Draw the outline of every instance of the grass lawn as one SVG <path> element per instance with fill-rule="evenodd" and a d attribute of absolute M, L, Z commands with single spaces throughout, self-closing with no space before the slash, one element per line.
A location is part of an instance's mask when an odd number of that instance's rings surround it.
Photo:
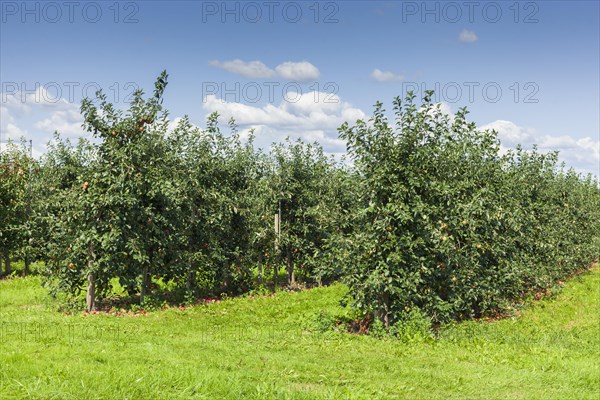
<path fill-rule="evenodd" d="M 342 333 L 320 333 L 301 328 L 322 311 L 337 313 L 346 287 L 338 285 L 295 293 L 278 292 L 274 297 L 241 298 L 179 310 L 170 309 L 137 316 L 62 314 L 40 285 L 38 277 L 14 278 L 0 281 L 0 399 L 210 399 L 233 398 L 282 399 L 349 398 L 372 399 L 600 399 L 600 269 L 570 280 L 559 294 L 528 306 L 519 317 L 493 322 L 469 322 L 445 328 L 439 340 L 406 342 Z"/>

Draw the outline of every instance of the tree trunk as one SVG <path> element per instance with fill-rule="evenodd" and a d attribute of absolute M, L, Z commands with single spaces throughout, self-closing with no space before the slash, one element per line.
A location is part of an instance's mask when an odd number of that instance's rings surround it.
<path fill-rule="evenodd" d="M 0 253 L 0 277 L 2 274 L 2 269 L 3 257 L 2 253 Z"/>
<path fill-rule="evenodd" d="M 87 279 L 88 281 L 86 297 L 86 303 L 87 311 L 90 312 L 95 310 L 95 277 L 93 273 L 89 271 Z"/>
<path fill-rule="evenodd" d="M 295 281 L 294 266 L 291 254 L 291 251 L 289 247 L 286 250 L 286 256 L 287 272 L 288 284 L 289 286 L 293 286 L 295 285 Z"/>
<path fill-rule="evenodd" d="M 144 266 L 143 271 L 142 281 L 142 285 L 140 293 L 140 304 L 143 303 L 146 295 L 149 290 L 148 286 L 150 282 L 150 268 L 153 264 L 153 249 L 152 246 L 149 250 L 149 262 Z"/>
<path fill-rule="evenodd" d="M 5 274 L 9 276 L 12 271 L 11 266 L 11 261 L 10 256 L 7 252 L 4 257 L 5 263 Z"/>
<path fill-rule="evenodd" d="M 28 249 L 25 258 L 25 260 L 24 275 L 28 275 L 30 271 L 30 258 L 29 251 Z"/>
<path fill-rule="evenodd" d="M 389 294 L 385 291 L 382 295 L 382 303 L 383 307 L 379 309 L 377 313 L 378 314 L 377 316 L 382 323 L 383 323 L 386 328 L 390 328 L 390 320 L 389 316 L 390 304 Z"/>

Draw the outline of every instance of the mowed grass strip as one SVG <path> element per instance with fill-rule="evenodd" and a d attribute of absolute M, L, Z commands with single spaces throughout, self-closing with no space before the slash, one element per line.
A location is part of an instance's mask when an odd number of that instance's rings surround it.
<path fill-rule="evenodd" d="M 107 315 L 65 315 L 56 311 L 56 304 L 50 300 L 37 277 L 17 278 L 0 281 L 0 399 L 217 399 L 221 398 L 292 399 L 374 399 L 599 399 L 600 392 L 600 270 L 596 268 L 568 282 L 563 290 L 554 297 L 530 304 L 519 316 L 494 322 L 472 321 L 444 328 L 438 340 L 407 342 L 341 333 L 318 333 L 306 328 L 319 312 L 333 313 L 341 311 L 339 302 L 347 290 L 342 284 L 294 293 L 278 292 L 274 297 L 240 298 L 184 309 L 170 309 L 134 317 Z"/>

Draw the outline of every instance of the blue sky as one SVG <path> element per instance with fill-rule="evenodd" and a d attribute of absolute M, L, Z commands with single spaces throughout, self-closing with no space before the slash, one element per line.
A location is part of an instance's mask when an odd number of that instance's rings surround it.
<path fill-rule="evenodd" d="M 156 76 L 165 68 L 170 75 L 165 104 L 174 120 L 187 113 L 200 127 L 209 111 L 220 111 L 224 120 L 233 115 L 244 129 L 256 128 L 257 142 L 262 148 L 288 135 L 321 142 L 329 153 L 343 153 L 345 144 L 337 139 L 336 128 L 345 120 L 351 121 L 369 114 L 378 99 L 391 108 L 392 99 L 412 88 L 438 89 L 438 100 L 448 112 L 467 105 L 476 124 L 497 129 L 505 149 L 521 143 L 528 147 L 537 142 L 543 151 L 560 150 L 566 162 L 583 172 L 600 173 L 599 1 L 448 2 L 303 1 L 210 2 L 205 1 L 41 2 L 1 1 L 0 55 L 1 105 L 0 141 L 21 136 L 32 139 L 39 154 L 55 129 L 72 138 L 81 135 L 78 107 L 82 97 L 101 87 L 122 106 L 134 86 L 151 90 Z"/>

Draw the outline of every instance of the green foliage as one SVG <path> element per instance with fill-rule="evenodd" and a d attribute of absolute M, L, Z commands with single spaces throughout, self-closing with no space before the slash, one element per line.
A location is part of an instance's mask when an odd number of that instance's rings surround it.
<path fill-rule="evenodd" d="M 173 291 L 186 291 L 190 297 L 247 293 L 256 283 L 254 272 L 257 264 L 264 270 L 270 266 L 276 277 L 280 264 L 287 264 L 290 284 L 294 283 L 293 270 L 297 268 L 303 281 L 311 282 L 338 277 L 341 271 L 322 268 L 326 246 L 339 231 L 338 222 L 342 220 L 337 195 L 349 184 L 344 171 L 331 159 L 325 156 L 320 145 L 299 142 L 274 145 L 268 154 L 254 148 L 252 131 L 243 141 L 233 120 L 229 122 L 230 134 L 221 133 L 218 113 L 209 115 L 205 129 L 197 128 L 184 116 L 172 130 L 161 104 L 168 77 L 165 72 L 158 78 L 153 96 L 145 100 L 143 91 L 137 91 L 127 111 L 117 110 L 100 90 L 94 100 L 84 99 L 81 107 L 85 129 L 94 134 L 95 141 L 82 140 L 75 146 L 57 136 L 42 159 L 36 187 L 41 192 L 45 186 L 50 190 L 44 201 L 36 205 L 36 242 L 47 265 L 45 282 L 55 293 L 64 292 L 77 297 L 87 280 L 94 278 L 96 295 L 102 300 L 111 289 L 111 281 L 116 278 L 129 295 L 144 295 L 154 289 L 156 281 L 168 282 Z M 282 208 L 281 234 L 276 237 L 272 217 Z"/>
<path fill-rule="evenodd" d="M 35 162 L 29 155 L 28 147 L 25 142 L 17 143 L 9 142 L 4 151 L 0 153 L 0 267 L 2 262 L 16 256 L 22 258 L 27 246 L 31 246 L 30 240 L 32 236 L 32 226 L 30 218 L 31 192 L 29 184 L 30 178 L 37 166 Z M 0 268 L 0 275 L 3 269 Z"/>
<path fill-rule="evenodd" d="M 321 147 L 317 144 L 305 144 L 300 141 L 293 143 L 288 139 L 287 143 L 273 146 L 271 154 L 274 173 L 270 176 L 271 194 L 275 196 L 272 203 L 280 205 L 278 210 L 274 208 L 273 212 L 281 211 L 281 235 L 278 245 L 280 254 L 287 264 L 288 276 L 298 270 L 308 280 L 320 281 L 324 278 L 335 277 L 335 272 L 322 268 L 325 262 L 324 251 L 326 245 L 333 235 L 338 232 L 337 225 L 340 219 L 339 200 L 335 197 L 341 182 L 339 171 L 334 160 L 325 156 Z M 290 275 L 289 280 L 294 281 Z"/>
<path fill-rule="evenodd" d="M 556 154 L 540 154 L 535 150 L 528 152 L 521 149 L 501 156 L 495 132 L 479 130 L 466 120 L 467 111 L 463 108 L 451 118 L 434 105 L 429 91 L 420 106 L 415 105 L 412 93 L 402 102 L 398 97 L 394 102 L 395 121 L 390 125 L 380 102 L 369 122 L 358 121 L 356 126 L 343 125 L 340 130 L 360 176 L 360 210 L 355 214 L 354 229 L 349 246 L 351 256 L 346 258 L 349 273 L 347 277 L 355 307 L 374 313 L 387 327 L 405 319 L 405 311 L 418 307 L 436 323 L 479 316 L 498 311 L 530 290 L 544 288 L 588 265 L 597 254 L 597 239 L 600 232 L 600 191 L 590 176 L 584 179 L 573 172 L 558 169 Z"/>
<path fill-rule="evenodd" d="M 131 291 L 140 284 L 144 291 L 149 274 L 162 276 L 178 258 L 176 251 L 179 238 L 176 214 L 178 210 L 178 193 L 172 183 L 171 155 L 165 135 L 168 122 L 166 112 L 160 115 L 162 94 L 166 85 L 166 73 L 157 80 L 154 96 L 144 101 L 142 91 L 135 92 L 130 109 L 125 113 L 112 107 L 102 92 L 97 93 L 98 107 L 89 99 L 84 100 L 81 107 L 85 129 L 93 133 L 97 140 L 93 142 L 81 142 L 75 150 L 67 143 L 60 142 L 48 152 L 46 164 L 50 171 L 56 166 L 62 171 L 53 178 L 61 180 L 55 183 L 60 188 L 50 202 L 50 233 L 48 239 L 48 281 L 55 289 L 77 294 L 84 280 L 90 275 L 94 276 L 97 294 L 101 297 L 111 289 L 109 283 L 112 278 L 119 278 L 122 285 Z"/>
<path fill-rule="evenodd" d="M 432 324 L 430 317 L 417 308 L 415 308 L 410 310 L 403 315 L 403 319 L 396 321 L 393 326 L 390 327 L 389 333 L 403 341 L 408 342 L 430 341 L 433 339 Z"/>
<path fill-rule="evenodd" d="M 218 113 L 209 115 L 205 129 L 197 128 L 185 116 L 173 128 L 162 105 L 168 74 L 161 73 L 149 98 L 137 90 L 127 111 L 115 108 L 101 91 L 80 105 L 85 129 L 95 136 L 91 141 L 81 140 L 75 145 L 57 135 L 39 162 L 28 157 L 25 146 L 12 146 L 0 156 L 0 253 L 22 259 L 25 252 L 45 262 L 45 284 L 55 293 L 77 297 L 86 283 L 93 282 L 99 301 L 108 295 L 115 279 L 129 297 L 142 300 L 162 283 L 172 292 L 192 299 L 204 296 L 239 295 L 260 287 L 275 288 L 281 267 L 285 266 L 288 284 L 327 284 L 343 278 L 350 287 L 348 298 L 361 315 L 360 330 L 375 317 L 387 332 L 421 331 L 416 320 L 430 321 L 433 325 L 501 312 L 519 299 L 548 288 L 585 267 L 597 256 L 600 245 L 600 195 L 597 182 L 558 165 L 557 154 L 517 149 L 502 155 L 495 131 L 479 131 L 462 108 L 454 116 L 444 115 L 429 91 L 419 106 L 412 95 L 394 101 L 394 122 L 389 122 L 381 103 L 376 104 L 372 119 L 339 128 L 341 138 L 347 141 L 350 163 L 334 161 L 319 145 L 287 140 L 265 151 L 255 148 L 253 131 L 243 137 L 232 119 L 225 134 L 221 131 Z M 280 214 L 279 233 L 274 229 L 275 214 Z"/>

